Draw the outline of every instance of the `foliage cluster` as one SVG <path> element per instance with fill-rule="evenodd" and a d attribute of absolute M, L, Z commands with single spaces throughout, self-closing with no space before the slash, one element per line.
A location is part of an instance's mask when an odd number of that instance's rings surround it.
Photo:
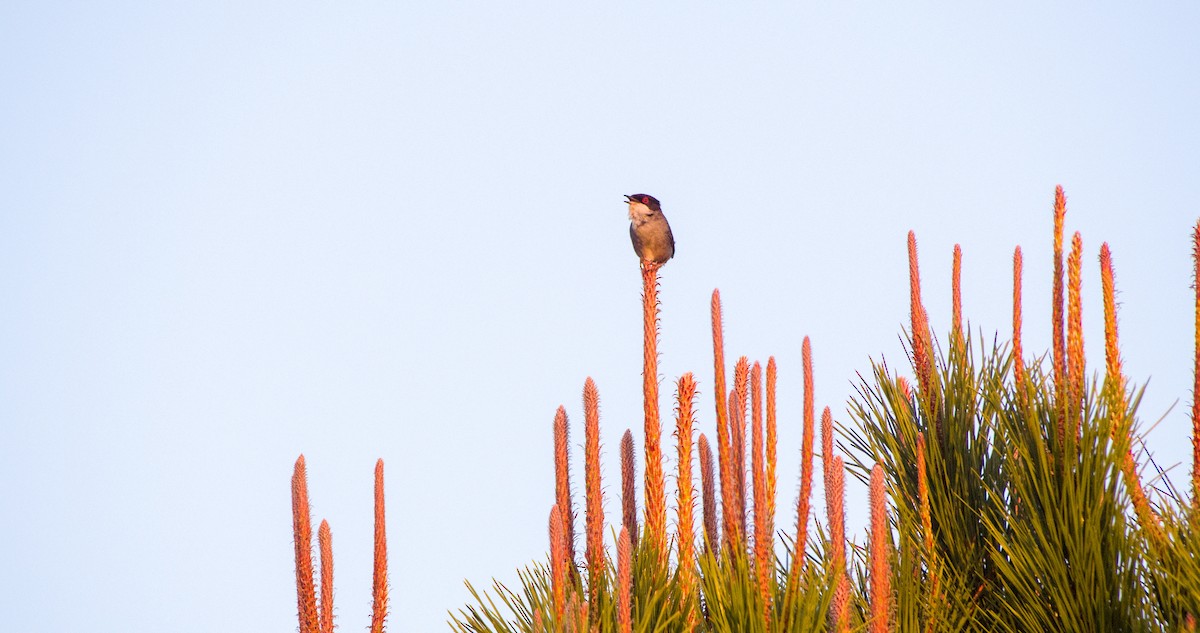
<path fill-rule="evenodd" d="M 658 266 L 643 263 L 645 412 L 642 514 L 638 511 L 632 431 L 621 441 L 621 518 L 611 522 L 605 517 L 600 467 L 598 389 L 590 377 L 584 385 L 584 533 L 577 539 L 566 410 L 560 406 L 554 421 L 556 486 L 548 524 L 550 555 L 519 572 L 518 590 L 495 581 L 488 592 L 467 584 L 474 602 L 451 614 L 451 629 L 462 632 L 789 632 L 910 631 L 926 633 L 968 631 L 1157 632 L 1194 631 L 1200 599 L 1200 397 L 1192 403 L 1194 469 L 1189 501 L 1164 478 L 1157 490 L 1143 485 L 1137 409 L 1141 394 L 1124 376 L 1119 351 L 1112 256 L 1106 243 L 1100 249 L 1105 345 L 1104 371 L 1090 374 L 1084 359 L 1081 291 L 1082 237 L 1075 232 L 1068 255 L 1062 243 L 1066 201 L 1060 186 L 1054 198 L 1052 350 L 1032 359 L 1022 351 L 1022 249 L 1013 252 L 1013 333 L 987 342 L 963 326 L 960 297 L 961 250 L 954 247 L 952 326 L 943 347 L 931 332 L 921 290 L 915 235 L 908 235 L 911 304 L 906 376 L 879 362 L 860 378 L 845 422 L 835 422 L 828 407 L 821 416 L 818 452 L 810 341 L 804 339 L 802 468 L 795 526 L 776 528 L 775 360 L 763 367 L 742 357 L 733 366 L 733 384 L 727 389 L 720 296 L 715 290 L 712 299 L 716 440 L 695 432 L 696 383 L 690 373 L 677 379 L 675 401 L 676 495 L 669 523 L 657 393 Z M 871 524 L 864 545 L 845 534 L 845 474 L 868 485 Z M 311 561 L 302 570 L 302 534 L 297 527 L 297 570 L 303 633 L 307 617 L 303 592 L 313 593 Z M 814 458 L 820 457 L 826 508 L 817 513 L 811 506 Z M 1196 285 L 1196 382 L 1200 394 L 1200 286 Z M 1192 235 L 1196 272 L 1200 276 L 1200 222 Z M 615 534 L 615 552 L 603 547 L 606 528 Z M 699 462 L 699 487 L 692 485 L 695 463 Z"/>
<path fill-rule="evenodd" d="M 1141 480 L 1136 411 L 1141 392 L 1129 384 L 1120 364 L 1112 258 L 1107 243 L 1100 250 L 1106 358 L 1103 373 L 1089 374 L 1084 358 L 1081 297 L 1082 237 L 1075 232 L 1069 254 L 1063 253 L 1064 195 L 1059 187 L 1054 202 L 1053 347 L 1047 355 L 1030 359 L 1021 350 L 1021 248 L 1013 253 L 1013 332 L 1009 340 L 978 341 L 962 323 L 959 289 L 960 248 L 954 250 L 953 325 L 943 348 L 933 336 L 922 299 L 915 236 L 909 233 L 911 324 L 906 339 L 911 380 L 879 362 L 860 380 L 845 422 L 834 425 L 826 408 L 820 450 L 827 508 L 808 541 L 814 431 L 809 341 L 805 339 L 804 441 L 798 520 L 795 531 L 774 531 L 774 358 L 768 364 L 766 447 L 763 451 L 759 365 L 738 360 L 733 387 L 727 395 L 719 293 L 713 292 L 714 383 L 719 468 L 713 469 L 706 436 L 699 437 L 703 514 L 703 548 L 693 554 L 691 521 L 692 375 L 680 380 L 677 439 L 680 455 L 679 529 L 672 538 L 653 527 L 628 556 L 621 553 L 639 526 L 633 503 L 632 467 L 624 463 L 621 533 L 616 564 L 589 542 L 588 566 L 576 567 L 573 556 L 556 556 L 523 572 L 520 594 L 494 584 L 504 606 L 471 589 L 478 602 L 451 616 L 457 631 L 718 631 L 722 632 L 847 631 L 1131 631 L 1193 631 L 1200 608 L 1200 512 L 1169 485 L 1147 491 Z M 870 485 L 871 525 L 865 547 L 846 540 L 843 509 L 845 472 Z M 589 532 L 603 523 L 593 414 L 588 414 L 587 521 Z M 657 272 L 644 270 L 647 385 L 656 374 Z M 551 524 L 573 518 L 565 447 L 556 458 L 560 484 Z M 657 442 L 657 396 L 647 394 L 647 443 Z M 551 527 L 551 548 L 565 551 L 568 531 Z M 1200 292 L 1197 287 L 1197 382 L 1200 387 Z M 1200 223 L 1193 234 L 1194 261 L 1200 274 Z M 1194 466 L 1191 499 L 1200 498 L 1200 468 Z M 662 490 L 647 474 L 647 499 Z M 1193 423 L 1200 425 L 1200 399 L 1193 407 Z M 662 517 L 646 516 L 645 524 L 663 526 Z M 662 453 L 647 445 L 647 458 Z"/>

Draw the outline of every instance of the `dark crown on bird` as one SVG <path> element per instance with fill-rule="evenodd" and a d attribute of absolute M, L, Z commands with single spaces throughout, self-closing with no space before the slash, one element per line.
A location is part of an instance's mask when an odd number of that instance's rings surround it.
<path fill-rule="evenodd" d="M 647 194 L 638 193 L 638 194 L 627 195 L 626 198 L 631 202 L 639 202 L 645 205 L 654 211 L 661 211 L 661 205 L 657 199 Z"/>

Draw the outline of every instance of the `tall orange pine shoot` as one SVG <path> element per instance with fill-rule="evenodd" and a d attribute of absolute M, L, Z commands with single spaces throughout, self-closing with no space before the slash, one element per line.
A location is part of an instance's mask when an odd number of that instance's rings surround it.
<path fill-rule="evenodd" d="M 726 394 L 723 336 L 722 313 L 719 290 L 714 289 L 711 300 L 711 318 L 714 361 L 714 394 L 717 425 L 719 430 L 727 425 Z"/>
<path fill-rule="evenodd" d="M 1114 434 L 1121 430 L 1131 430 L 1124 420 L 1128 405 L 1125 380 L 1120 357 L 1115 295 L 1115 282 L 1111 254 L 1108 244 L 1104 243 L 1101 248 L 1100 257 L 1102 296 L 1104 312 L 1106 369 L 1105 390 L 1110 399 L 1109 406 L 1111 416 L 1110 431 Z M 1132 437 L 1121 464 L 1128 493 L 1140 524 L 1150 535 L 1153 544 L 1162 544 L 1162 533 L 1141 483 L 1132 451 Z"/>
<path fill-rule="evenodd" d="M 814 397 L 812 359 L 810 338 L 806 336 L 802 343 L 803 401 L 803 428 L 801 462 L 801 486 L 797 509 L 795 546 L 796 552 L 790 572 L 790 583 L 798 582 L 800 572 L 804 565 L 804 555 L 807 544 L 807 528 L 810 511 L 810 503 L 812 483 L 814 416 Z"/>
<path fill-rule="evenodd" d="M 771 540 L 773 553 L 774 545 L 774 524 L 776 505 L 776 489 L 777 477 L 776 473 L 777 451 L 776 390 L 776 363 L 774 357 L 769 357 L 766 372 L 766 408 L 765 449 L 766 466 L 765 479 L 765 531 Z M 772 552 L 771 561 L 772 566 L 774 557 Z"/>
<path fill-rule="evenodd" d="M 747 357 L 741 356 L 735 366 L 735 389 L 737 396 L 732 400 L 734 412 L 731 416 L 731 421 L 734 427 L 733 432 L 735 464 L 735 493 L 737 498 L 738 526 L 740 542 L 744 545 L 748 534 L 747 527 L 746 473 L 747 467 L 746 457 L 747 405 L 749 398 L 749 363 Z"/>
<path fill-rule="evenodd" d="M 698 442 L 701 475 L 702 507 L 704 531 L 706 549 L 711 550 L 715 554 L 719 553 L 719 541 L 715 494 L 715 477 L 712 452 L 705 434 L 701 433 Z"/>
<path fill-rule="evenodd" d="M 556 503 L 551 510 L 549 520 L 549 536 L 551 551 L 551 594 L 557 623 L 563 621 L 565 610 L 568 573 L 568 552 L 563 515 L 560 508 Z"/>
<path fill-rule="evenodd" d="M 666 561 L 666 515 L 665 486 L 661 446 L 661 427 L 659 415 L 657 359 L 658 317 L 658 266 L 642 266 L 643 285 L 644 355 L 643 383 L 645 428 L 645 476 L 646 536 L 655 545 L 662 561 Z"/>
<path fill-rule="evenodd" d="M 769 572 L 770 562 L 773 557 L 773 538 L 768 530 L 764 455 L 762 397 L 763 393 L 762 380 L 762 366 L 756 361 L 751 370 L 750 378 L 751 402 L 751 470 L 753 497 L 754 527 L 753 557 L 756 577 L 763 606 L 764 626 L 769 621 L 771 586 Z"/>
<path fill-rule="evenodd" d="M 892 630 L 891 621 L 891 611 L 892 597 L 891 593 L 890 548 L 889 540 L 890 530 L 888 519 L 883 469 L 878 463 L 872 470 L 870 486 L 871 531 L 870 536 L 870 586 L 871 618 L 869 628 L 870 633 L 888 633 Z"/>
<path fill-rule="evenodd" d="M 1066 205 L 1064 189 L 1060 185 L 1056 187 L 1054 206 L 1053 265 L 1052 300 L 1052 334 L 1054 391 L 1058 413 L 1057 437 L 1060 447 L 1064 439 L 1067 396 L 1066 369 L 1066 345 L 1064 337 L 1063 236 L 1063 228 Z"/>
<path fill-rule="evenodd" d="M 306 477 L 306 466 L 304 456 L 300 455 L 295 463 L 292 484 L 293 525 L 295 550 L 299 629 L 300 633 L 318 633 L 320 629 L 314 584 L 312 558 L 312 538 Z"/>
<path fill-rule="evenodd" d="M 850 587 L 846 566 L 845 516 L 844 509 L 844 462 L 840 456 L 833 456 L 827 476 L 828 484 L 826 491 L 827 515 L 830 530 L 829 541 L 830 545 L 829 562 L 833 569 L 832 577 L 836 579 L 835 591 L 830 609 L 831 628 L 838 633 L 843 633 L 849 630 Z M 797 565 L 797 561 L 793 561 L 793 566 Z"/>
<path fill-rule="evenodd" d="M 827 406 L 823 412 L 821 423 L 821 440 L 823 485 L 828 499 L 832 485 L 831 477 L 834 470 L 832 462 L 834 458 L 833 447 L 834 442 L 832 418 L 830 409 Z"/>
<path fill-rule="evenodd" d="M 633 435 L 631 431 L 627 429 L 623 435 L 620 445 L 620 450 L 622 493 L 621 497 L 622 505 L 622 525 L 628 528 L 631 542 L 636 547 L 638 536 L 638 529 L 636 495 L 635 461 Z"/>
<path fill-rule="evenodd" d="M 1025 369 L 1023 361 L 1022 334 L 1022 285 L 1023 257 L 1020 245 L 1014 249 L 1013 262 L 1013 276 L 1012 357 L 1015 384 L 1018 397 L 1022 397 L 1025 378 Z"/>
<path fill-rule="evenodd" d="M 371 633 L 383 633 L 388 612 L 387 551 L 384 494 L 384 462 L 380 458 L 376 463 L 374 475 L 374 554 L 373 577 Z"/>
<path fill-rule="evenodd" d="M 797 516 L 797 546 L 802 554 L 806 546 L 812 484 L 814 426 L 814 389 L 811 345 L 809 337 L 805 336 L 802 343 L 803 399 L 803 421 L 801 465 L 801 485 Z"/>
<path fill-rule="evenodd" d="M 623 526 L 618 537 L 617 546 L 618 589 L 617 604 L 618 629 L 619 633 L 632 633 L 632 546 L 628 528 Z"/>
<path fill-rule="evenodd" d="M 1125 384 L 1119 350 L 1115 295 L 1115 282 L 1110 248 L 1107 242 L 1101 245 L 1099 260 L 1101 271 L 1101 286 L 1104 314 L 1105 336 L 1105 365 L 1106 369 L 1105 380 L 1106 386 L 1116 395 L 1123 399 Z"/>
<path fill-rule="evenodd" d="M 714 395 L 716 410 L 718 464 L 722 502 L 722 516 L 724 537 L 728 543 L 735 532 L 735 509 L 733 455 L 729 406 L 726 397 L 726 389 L 723 338 L 722 315 L 719 291 L 714 289 L 711 302 L 711 313 L 714 359 Z M 715 548 L 720 547 L 718 543 L 712 541 L 711 546 Z"/>
<path fill-rule="evenodd" d="M 961 300 L 961 273 L 962 251 L 959 244 L 955 244 L 953 249 L 952 270 L 952 343 L 960 352 L 965 340 L 963 330 Z"/>
<path fill-rule="evenodd" d="M 318 544 L 320 563 L 320 591 L 319 614 L 320 633 L 333 633 L 334 628 L 333 619 L 333 582 L 334 574 L 330 527 L 326 520 L 322 520 L 318 530 Z"/>
<path fill-rule="evenodd" d="M 1193 239 L 1193 252 L 1194 268 L 1193 283 L 1195 295 L 1194 352 L 1194 383 L 1192 413 L 1193 431 L 1192 439 L 1193 449 L 1192 492 L 1193 512 L 1200 517 L 1200 221 L 1198 221 L 1194 230 Z"/>
<path fill-rule="evenodd" d="M 564 406 L 559 406 L 556 412 L 554 420 L 554 437 L 556 488 L 556 503 L 564 515 L 564 524 L 567 546 L 568 560 L 575 561 L 574 543 L 574 520 L 575 516 L 571 493 L 569 469 L 569 427 L 567 415 Z"/>
<path fill-rule="evenodd" d="M 693 409 L 696 387 L 693 375 L 689 372 L 679 378 L 677 392 L 677 407 L 676 434 L 678 453 L 677 498 L 677 515 L 678 571 L 683 598 L 683 607 L 685 614 L 686 629 L 690 630 L 696 619 L 692 596 L 696 587 L 694 531 L 694 504 L 692 480 L 692 437 L 694 421 Z"/>
<path fill-rule="evenodd" d="M 727 435 L 730 441 L 727 481 L 722 481 L 722 501 L 724 542 L 728 552 L 742 543 L 745 535 L 743 517 L 741 507 L 741 496 L 738 491 L 739 487 L 737 437 L 738 424 L 736 422 L 738 407 L 737 401 L 739 397 L 737 389 L 731 389 L 727 400 L 729 427 Z"/>
<path fill-rule="evenodd" d="M 1085 366 L 1082 327 L 1081 278 L 1082 244 L 1080 232 L 1076 232 L 1073 237 L 1071 250 L 1068 260 L 1068 321 L 1067 344 L 1067 381 L 1069 397 L 1067 406 L 1070 437 L 1076 438 L 1080 430 L 1084 391 L 1084 374 Z"/>
<path fill-rule="evenodd" d="M 586 557 L 589 575 L 589 603 L 596 603 L 604 574 L 605 562 L 605 555 L 603 547 L 603 529 L 604 525 L 603 494 L 600 471 L 599 411 L 598 392 L 594 382 L 589 376 L 585 382 L 583 397 L 585 416 L 585 460 L 586 532 Z"/>
<path fill-rule="evenodd" d="M 936 375 L 934 365 L 933 347 L 930 328 L 926 311 L 922 301 L 917 246 L 914 232 L 910 231 L 908 235 L 908 248 L 910 283 L 910 316 L 913 360 L 917 375 L 920 398 L 928 403 L 934 402 L 936 397 L 934 392 Z M 935 419 L 935 425 L 941 438 L 940 420 Z"/>

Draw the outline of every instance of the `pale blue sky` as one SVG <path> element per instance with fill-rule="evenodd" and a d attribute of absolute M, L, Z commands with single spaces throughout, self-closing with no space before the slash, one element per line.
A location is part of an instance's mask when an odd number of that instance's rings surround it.
<path fill-rule="evenodd" d="M 781 525 L 792 524 L 798 465 L 801 338 L 813 337 L 818 405 L 831 405 L 842 420 L 855 373 L 882 356 L 899 365 L 898 333 L 907 318 L 906 231 L 919 235 L 928 309 L 939 332 L 948 327 L 950 252 L 956 241 L 964 247 L 964 311 L 974 327 L 1008 336 L 1011 249 L 1026 248 L 1026 349 L 1048 347 L 1050 208 L 1055 183 L 1069 194 L 1068 230 L 1085 235 L 1085 336 L 1093 369 L 1103 357 L 1096 252 L 1105 239 L 1115 252 L 1125 360 L 1134 382 L 1151 381 L 1141 417 L 1152 422 L 1178 402 L 1150 438 L 1164 464 L 1188 461 L 1192 339 L 1190 229 L 1200 214 L 1200 10 L 1184 2 L 1144 9 L 1011 3 L 990 7 L 841 3 L 833 9 L 757 3 L 722 9 L 683 3 L 566 8 L 552 3 L 175 4 L 5 2 L 0 8 L 0 607 L 10 631 L 290 631 L 296 628 L 288 483 L 296 455 L 307 455 L 314 516 L 333 525 L 340 627 L 366 628 L 369 612 L 372 467 L 377 456 L 386 461 L 394 631 L 435 631 L 468 599 L 461 580 L 515 579 L 514 569 L 542 556 L 552 495 L 551 422 L 555 406 L 565 403 L 580 438 L 580 389 L 589 374 L 600 387 L 609 513 L 617 513 L 615 442 L 641 419 L 639 280 L 621 195 L 644 191 L 660 197 L 678 240 L 678 256 L 664 269 L 661 360 L 665 412 L 676 376 L 694 370 L 700 380 L 699 430 L 713 431 L 708 296 L 718 286 L 726 303 L 728 355 L 780 360 Z"/>

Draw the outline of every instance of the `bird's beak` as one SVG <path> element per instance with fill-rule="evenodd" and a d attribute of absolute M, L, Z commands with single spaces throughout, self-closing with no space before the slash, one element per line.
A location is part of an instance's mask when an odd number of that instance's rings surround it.
<path fill-rule="evenodd" d="M 633 196 L 629 195 L 625 195 L 625 202 L 630 203 L 634 202 Z"/>

